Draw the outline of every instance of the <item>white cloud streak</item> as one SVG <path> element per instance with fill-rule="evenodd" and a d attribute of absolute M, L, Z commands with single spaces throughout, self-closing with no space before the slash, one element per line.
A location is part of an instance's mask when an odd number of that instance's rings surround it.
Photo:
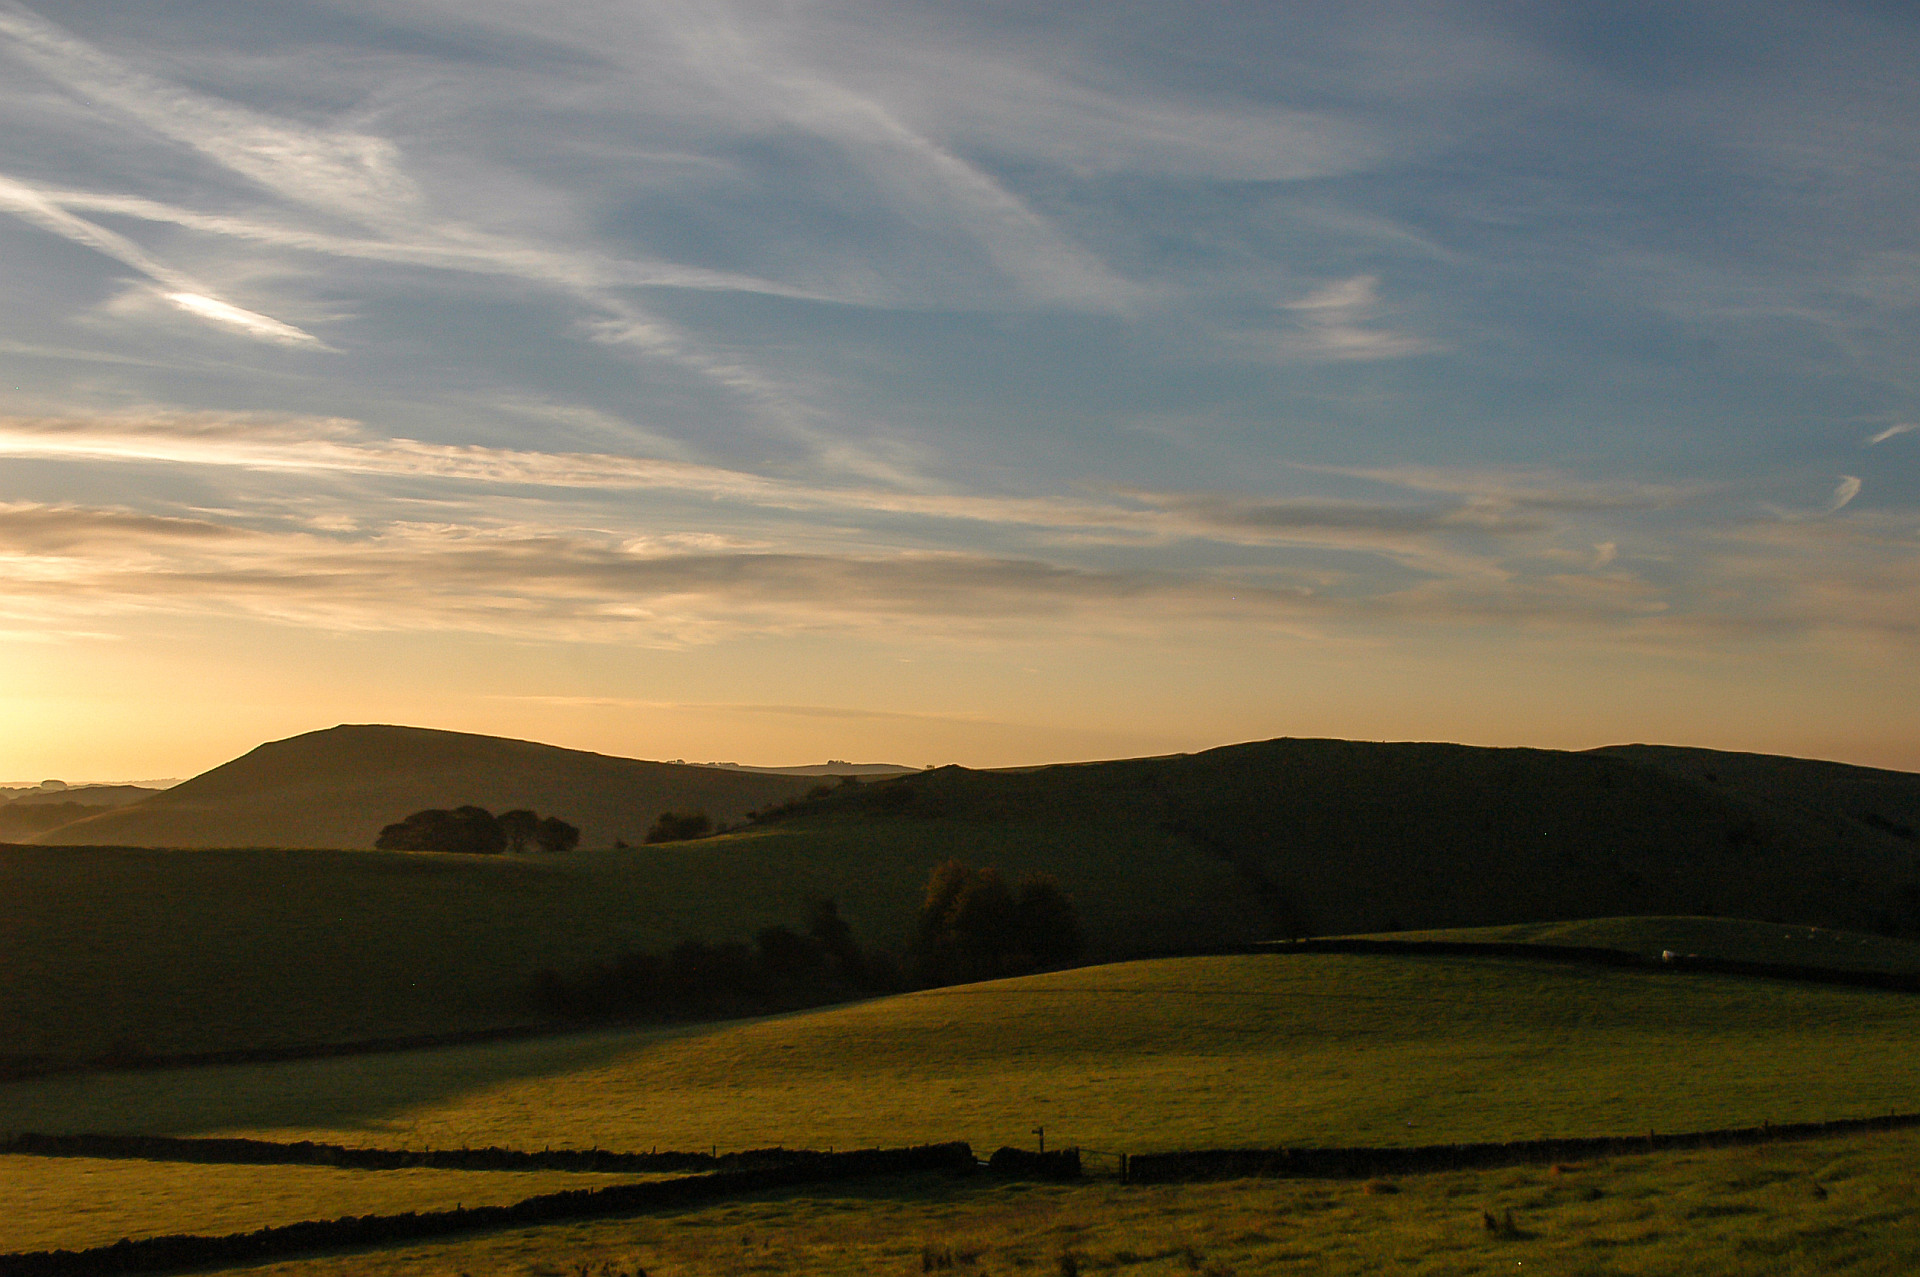
<path fill-rule="evenodd" d="M 186 274 L 162 264 L 125 237 L 72 214 L 30 187 L 0 176 L 0 207 L 28 222 L 128 265 L 162 288 L 165 299 L 179 309 L 221 326 L 276 343 L 319 346 L 318 339 L 301 329 L 208 295 L 205 287 Z"/>
<path fill-rule="evenodd" d="M 747 509 L 1026 528 L 1143 546 L 1195 540 L 1252 546 L 1301 545 L 1381 553 L 1412 565 L 1432 566 L 1447 558 L 1435 540 L 1452 534 L 1518 538 L 1552 530 L 1540 514 L 1477 494 L 1470 500 L 1375 502 L 1321 499 L 1263 499 L 1227 494 L 1117 490 L 1108 500 L 974 495 L 801 483 L 682 461 L 600 454 L 540 452 L 369 438 L 357 423 L 338 419 L 263 419 L 236 415 L 148 415 L 120 418 L 0 418 L 0 455 L 96 462 L 159 463 L 288 474 L 348 474 L 475 484 L 603 491 L 650 491 L 730 503 Z"/>

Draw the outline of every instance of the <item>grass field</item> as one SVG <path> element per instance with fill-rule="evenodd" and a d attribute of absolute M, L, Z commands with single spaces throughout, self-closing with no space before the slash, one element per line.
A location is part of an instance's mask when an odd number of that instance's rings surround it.
<path fill-rule="evenodd" d="M 886 1277 L 936 1271 L 965 1275 L 1111 1273 L 1135 1277 L 1249 1277 L 1253 1274 L 1394 1272 L 1439 1277 L 1540 1272 L 1598 1277 L 1634 1274 L 1770 1277 L 1835 1273 L 1892 1277 L 1920 1270 L 1920 1201 L 1910 1169 L 1920 1155 L 1920 1136 L 1903 1133 L 1753 1148 L 1626 1158 L 1583 1164 L 1404 1177 L 1393 1181 L 1250 1181 L 1180 1186 L 996 1184 L 928 1178 L 743 1200 L 697 1211 L 552 1226 L 230 1270 L 256 1277 L 545 1277 L 773 1273 Z M 1511 1210 L 1513 1233 L 1488 1232 L 1485 1213 L 1504 1221 Z"/>
<path fill-rule="evenodd" d="M 241 1134 L 389 1145 L 650 1148 L 893 1145 L 961 1138 L 986 1151 L 1002 1143 L 1030 1144 L 1032 1127 L 1046 1125 L 1050 1142 L 1121 1151 L 1273 1144 L 1403 1144 L 1691 1129 L 1920 1110 L 1920 1075 L 1911 1067 L 1920 997 L 1677 972 L 1594 969 L 1513 960 L 1292 955 L 1178 959 L 1120 964 L 920 993 L 803 1014 L 666 1031 L 614 1032 L 391 1055 L 170 1072 L 73 1075 L 0 1086 L 0 1129 Z"/>
<path fill-rule="evenodd" d="M 14 1155 L 0 1157 L 0 1251 L 90 1247 L 110 1244 L 120 1239 L 183 1233 L 222 1234 L 318 1218 L 511 1203 L 537 1194 L 630 1181 L 637 1177 L 559 1172 L 472 1172 L 417 1169 L 361 1171 L 301 1166 L 237 1166 Z"/>
<path fill-rule="evenodd" d="M 1665 950 L 1735 960 L 1846 969 L 1920 972 L 1920 945 L 1910 940 L 1830 929 L 1711 917 L 1618 917 L 1383 934 L 1382 939 L 1510 942 L 1609 948 L 1655 957 Z"/>

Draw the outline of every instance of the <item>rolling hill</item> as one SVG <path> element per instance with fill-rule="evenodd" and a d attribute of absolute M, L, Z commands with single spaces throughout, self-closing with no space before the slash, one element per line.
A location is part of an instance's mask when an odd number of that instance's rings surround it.
<path fill-rule="evenodd" d="M 1711 915 L 1905 936 L 1920 934 L 1920 776 L 1796 760 L 1631 747 L 1586 753 L 1317 740 L 1258 741 L 1190 755 L 990 772 L 944 768 L 794 797 L 816 780 L 611 758 L 519 742 L 393 727 L 345 727 L 275 743 L 139 804 L 64 827 L 42 840 L 69 845 L 0 847 L 0 969 L 32 975 L 0 984 L 0 1035 L 17 1061 L 81 1059 L 129 1044 L 158 1053 L 278 1046 L 525 1024 L 539 1016 L 526 997 L 532 974 L 687 939 L 742 940 L 766 925 L 798 923 L 811 901 L 834 898 L 862 943 L 904 953 L 931 869 L 954 856 L 1019 877 L 1051 873 L 1078 904 L 1092 959 L 1207 950 L 1290 936 L 1544 924 L 1597 917 Z M 529 807 L 575 819 L 602 848 L 558 856 L 482 857 L 352 850 L 407 810 L 461 803 Z M 780 814 L 718 838 L 628 849 L 663 807 L 700 804 L 722 818 L 786 799 Z"/>
<path fill-rule="evenodd" d="M 66 824 L 33 839 L 42 844 L 210 848 L 224 847 L 371 848 L 381 828 L 423 808 L 478 805 L 497 812 L 520 807 L 560 817 L 582 828 L 582 846 L 610 846 L 618 839 L 637 845 L 662 810 L 702 809 L 716 820 L 736 821 L 752 809 L 802 793 L 818 780 L 694 765 L 646 762 L 497 737 L 398 726 L 345 725 L 262 745 L 247 754 L 137 803 Z"/>
<path fill-rule="evenodd" d="M 896 829 L 963 847 L 968 831 L 1043 845 L 1052 837 L 1149 837 L 1211 856 L 1232 869 L 1258 913 L 1254 938 L 1482 925 L 1633 914 L 1721 915 L 1890 932 L 1920 931 L 1920 776 L 1823 762 L 1637 746 L 1582 753 L 1433 744 L 1284 739 L 1224 747 L 1199 754 L 989 773 L 946 767 L 797 804 L 791 817 L 795 839 L 893 838 Z"/>
<path fill-rule="evenodd" d="M 1051 1141 L 1130 1151 L 1288 1144 L 1409 1144 L 1666 1131 L 1861 1116 L 1920 1108 L 1920 1082 L 1910 1065 L 1920 997 L 1660 970 L 1611 970 L 1504 959 L 1261 954 L 1147 960 L 930 990 L 790 1015 L 347 1058 L 21 1082 L 0 1088 L 0 1129 L 230 1135 L 371 1145 L 648 1148 L 854 1147 L 968 1139 L 979 1149 L 1020 1142 L 1041 1122 Z"/>

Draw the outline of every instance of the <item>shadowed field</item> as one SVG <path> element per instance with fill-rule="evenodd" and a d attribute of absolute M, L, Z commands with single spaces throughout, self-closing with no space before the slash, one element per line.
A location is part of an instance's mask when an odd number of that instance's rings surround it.
<path fill-rule="evenodd" d="M 1014 877 L 1041 867 L 1057 873 L 1075 895 L 1096 948 L 1133 936 L 1154 943 L 1243 940 L 1256 931 L 1256 915 L 1229 867 L 1203 853 L 1143 837 L 1070 830 L 1047 837 L 904 824 L 879 839 L 841 830 L 809 837 L 781 828 L 635 850 L 504 857 L 315 850 L 157 851 L 136 848 L 0 848 L 0 1015 L 0 1056 L 92 1057 L 128 1045 L 156 1055 L 483 1028 L 535 1021 L 526 993 L 534 971 L 598 960 L 627 945 L 661 949 L 684 938 L 738 938 L 770 924 L 799 924 L 810 901 L 835 897 L 862 943 L 904 946 L 930 870 L 951 855 L 971 854 Z M 1121 858 L 1132 872 L 1111 872 Z"/>

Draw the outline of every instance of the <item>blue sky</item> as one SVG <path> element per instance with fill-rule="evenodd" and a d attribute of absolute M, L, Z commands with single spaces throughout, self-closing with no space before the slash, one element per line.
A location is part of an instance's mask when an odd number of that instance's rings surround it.
<path fill-rule="evenodd" d="M 0 773 L 191 772 L 269 737 L 343 721 L 414 721 L 656 757 L 1023 763 L 1309 734 L 1568 746 L 1648 738 L 1920 767 L 1913 731 L 1920 417 L 1913 386 L 1920 287 L 1920 22 L 1905 5 L 1141 5 L 0 3 L 0 667 L 16 691 Z"/>

